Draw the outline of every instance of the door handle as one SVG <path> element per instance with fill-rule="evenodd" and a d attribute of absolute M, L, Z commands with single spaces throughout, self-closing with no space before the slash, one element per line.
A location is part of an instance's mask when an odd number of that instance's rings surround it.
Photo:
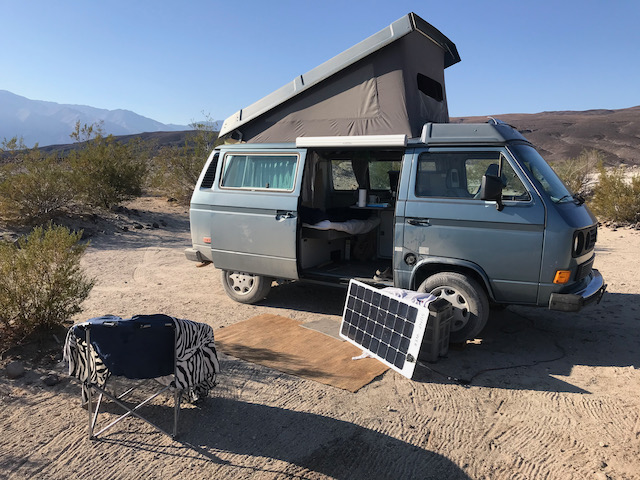
<path fill-rule="evenodd" d="M 296 217 L 295 212 L 289 211 L 277 211 L 276 213 L 276 217 L 275 217 L 277 221 L 280 221 L 288 219 L 295 218 Z"/>
<path fill-rule="evenodd" d="M 426 219 L 409 219 L 408 222 L 410 225 L 417 226 L 421 226 L 426 227 L 431 226 L 430 220 Z"/>

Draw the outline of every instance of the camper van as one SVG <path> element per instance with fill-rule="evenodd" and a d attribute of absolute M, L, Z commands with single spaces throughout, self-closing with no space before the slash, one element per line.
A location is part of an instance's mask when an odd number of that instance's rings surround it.
<path fill-rule="evenodd" d="M 254 303 L 266 298 L 275 281 L 287 280 L 346 286 L 352 278 L 379 287 L 390 286 L 431 293 L 453 304 L 450 341 L 460 342 L 478 335 L 487 322 L 490 307 L 511 304 L 538 306 L 564 311 L 576 311 L 600 299 L 606 288 L 601 274 L 592 268 L 598 223 L 580 198 L 573 196 L 529 141 L 512 127 L 494 119 L 482 124 L 448 123 L 442 70 L 460 60 L 454 44 L 419 17 L 412 13 L 380 32 L 225 121 L 220 136 L 231 140 L 213 150 L 194 189 L 190 210 L 192 246 L 185 251 L 188 260 L 211 263 L 220 270 L 226 293 L 237 302 Z M 411 102 L 398 103 L 398 98 L 411 98 Z M 413 58 L 408 62 L 399 62 L 397 58 Z M 415 57 L 434 60 L 417 62 Z"/>
<path fill-rule="evenodd" d="M 190 208 L 192 245 L 185 254 L 192 261 L 211 262 L 222 271 L 223 286 L 231 299 L 250 304 L 266 298 L 274 280 L 283 279 L 346 285 L 352 278 L 375 285 L 397 287 L 431 293 L 447 299 L 455 307 L 450 339 L 457 342 L 477 336 L 488 319 L 490 305 L 534 305 L 572 312 L 601 298 L 605 288 L 602 276 L 593 268 L 597 221 L 580 199 L 573 196 L 532 145 L 513 128 L 494 120 L 484 124 L 426 124 L 420 138 L 408 139 L 402 135 L 323 137 L 300 137 L 295 144 L 240 144 L 220 146 L 213 151 L 196 186 Z"/>

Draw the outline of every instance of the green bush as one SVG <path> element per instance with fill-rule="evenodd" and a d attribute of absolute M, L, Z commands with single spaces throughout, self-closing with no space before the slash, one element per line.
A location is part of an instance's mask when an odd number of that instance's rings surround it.
<path fill-rule="evenodd" d="M 45 158 L 35 149 L 26 154 L 20 163 L 13 163 L 5 166 L 0 177 L 0 218 L 7 223 L 25 225 L 41 224 L 63 213 L 71 204 L 74 198 L 74 193 L 71 187 L 71 172 L 68 165 L 51 156 Z"/>
<path fill-rule="evenodd" d="M 88 245 L 80 243 L 81 233 L 72 233 L 66 228 L 49 224 L 47 228 L 37 227 L 28 235 L 19 239 L 16 244 L 0 240 L 0 327 L 5 338 L 19 338 L 31 333 L 38 329 L 60 325 L 73 315 L 81 311 L 80 304 L 88 295 L 94 284 L 93 280 L 87 279 L 80 268 L 80 259 Z"/>
<path fill-rule="evenodd" d="M 632 177 L 629 182 L 625 178 L 625 170 L 619 167 L 608 172 L 601 163 L 598 168 L 600 176 L 591 200 L 590 206 L 601 221 L 610 221 L 628 223 L 640 222 L 640 176 L 636 175 Z"/>
<path fill-rule="evenodd" d="M 577 157 L 568 159 L 563 162 L 553 164 L 553 168 L 571 192 L 585 196 L 588 196 L 591 192 L 593 181 L 598 165 L 604 161 L 602 153 L 597 150 L 585 150 Z"/>
<path fill-rule="evenodd" d="M 127 143 L 119 142 L 112 136 L 103 137 L 99 135 L 87 141 L 85 147 L 71 154 L 70 158 L 73 174 L 73 187 L 81 204 L 93 207 L 101 207 L 106 208 L 124 201 L 141 195 L 148 170 L 147 159 L 148 153 L 141 141 L 131 141 Z"/>
<path fill-rule="evenodd" d="M 165 147 L 160 149 L 154 158 L 154 164 L 155 168 L 151 180 L 151 187 L 155 189 L 159 194 L 175 199 L 182 204 L 188 204 L 190 198 L 199 175 L 206 161 L 206 156 L 201 157 L 190 152 L 188 148 Z"/>
<path fill-rule="evenodd" d="M 185 139 L 185 145 L 181 147 L 166 147 L 161 149 L 154 158 L 154 171 L 151 177 L 151 187 L 161 194 L 175 199 L 182 204 L 188 204 L 190 200 L 193 190 L 205 163 L 216 143 L 217 133 L 212 128 L 210 123 L 195 123 L 191 125 L 195 131 Z"/>

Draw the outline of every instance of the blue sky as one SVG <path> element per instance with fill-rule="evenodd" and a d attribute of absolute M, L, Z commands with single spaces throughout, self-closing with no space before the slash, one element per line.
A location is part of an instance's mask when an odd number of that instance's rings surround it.
<path fill-rule="evenodd" d="M 113 0 L 101 2 L 88 0 L 0 0 L 3 20 L 0 30 L 0 88 L 33 99 L 113 109 L 124 108 L 165 123 L 188 124 L 206 116 L 222 120 L 412 11 L 439 29 L 457 45 L 462 61 L 446 70 L 446 86 L 450 116 L 492 115 L 560 110 L 615 109 L 640 105 L 640 1 L 634 0 L 539 0 L 524 2 L 516 0 L 380 1 L 215 1 Z"/>

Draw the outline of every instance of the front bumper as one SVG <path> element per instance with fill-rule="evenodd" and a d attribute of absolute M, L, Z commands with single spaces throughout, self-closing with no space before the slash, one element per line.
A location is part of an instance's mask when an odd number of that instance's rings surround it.
<path fill-rule="evenodd" d="M 593 270 L 591 279 L 589 283 L 585 288 L 578 292 L 572 293 L 552 293 L 549 302 L 549 309 L 553 310 L 569 312 L 576 312 L 580 310 L 584 307 L 592 303 L 599 303 L 606 290 L 606 285 L 602 276 L 598 270 Z"/>

